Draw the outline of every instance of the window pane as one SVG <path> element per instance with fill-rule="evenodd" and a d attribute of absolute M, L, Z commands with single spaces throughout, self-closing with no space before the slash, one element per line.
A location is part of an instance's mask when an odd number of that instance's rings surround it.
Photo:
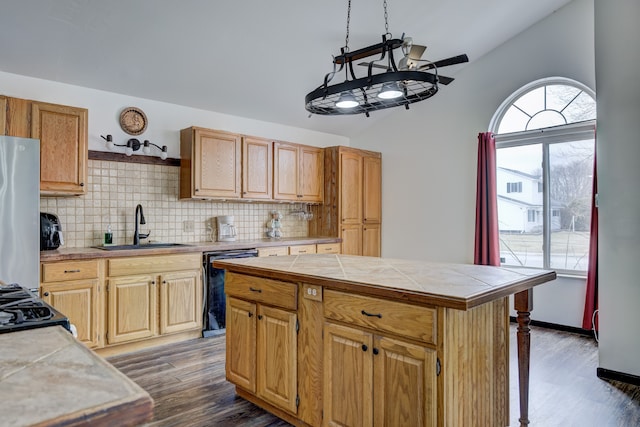
<path fill-rule="evenodd" d="M 566 124 L 565 119 L 560 113 L 555 111 L 550 110 L 546 110 L 538 113 L 531 119 L 527 125 L 527 130 L 531 130 L 556 126 Z"/>
<path fill-rule="evenodd" d="M 521 131 L 525 129 L 530 117 L 525 114 L 521 111 L 513 106 L 511 106 L 507 111 L 501 121 L 499 126 L 498 133 L 501 134 Z"/>
<path fill-rule="evenodd" d="M 502 263 L 508 265 L 519 265 L 533 267 L 543 267 L 543 258 L 542 211 L 543 198 L 538 189 L 541 181 L 542 148 L 541 144 L 497 149 L 497 182 L 498 216 L 500 236 L 500 248 Z M 507 183 L 518 183 L 517 188 L 521 191 L 507 193 Z"/>
<path fill-rule="evenodd" d="M 518 107 L 524 111 L 530 116 L 533 116 L 537 112 L 545 109 L 545 96 L 544 87 L 540 87 L 529 92 L 523 95 L 517 100 L 513 103 Z"/>
<path fill-rule="evenodd" d="M 547 99 L 547 103 L 546 108 L 558 111 L 564 110 L 567 105 L 581 92 L 580 89 L 571 86 L 563 85 L 559 85 L 550 85 L 546 87 Z"/>
<path fill-rule="evenodd" d="M 596 119 L 596 104 L 594 98 L 583 92 L 563 111 L 568 123 L 572 123 Z"/>
<path fill-rule="evenodd" d="M 550 268 L 566 270 L 577 270 L 586 271 L 588 266 L 588 259 L 591 213 L 591 200 L 593 173 L 594 139 L 555 144 L 549 145 L 550 187 L 551 211 Z"/>

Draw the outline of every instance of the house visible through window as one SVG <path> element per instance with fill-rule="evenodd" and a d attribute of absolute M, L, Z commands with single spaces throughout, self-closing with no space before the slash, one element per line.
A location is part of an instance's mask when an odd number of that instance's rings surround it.
<path fill-rule="evenodd" d="M 588 262 L 593 164 L 595 149 L 595 125 L 596 111 L 595 94 L 582 84 L 568 79 L 552 78 L 531 83 L 517 91 L 503 103 L 493 118 L 490 129 L 496 135 L 497 157 L 497 190 L 501 264 L 546 268 L 573 274 L 586 274 Z"/>

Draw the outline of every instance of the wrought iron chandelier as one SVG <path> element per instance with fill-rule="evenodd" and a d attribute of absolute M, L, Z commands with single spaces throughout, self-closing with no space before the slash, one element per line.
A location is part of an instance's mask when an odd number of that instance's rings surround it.
<path fill-rule="evenodd" d="M 371 111 L 380 110 L 403 105 L 408 110 L 410 104 L 430 98 L 438 92 L 438 83 L 447 84 L 452 82 L 453 78 L 438 75 L 438 68 L 469 61 L 467 55 L 461 55 L 435 62 L 419 59 L 426 47 L 413 44 L 412 38 L 403 36 L 399 39 L 394 39 L 389 31 L 387 5 L 387 0 L 383 1 L 385 25 L 385 32 L 382 36 L 382 42 L 353 51 L 349 51 L 349 31 L 351 8 L 351 0 L 348 4 L 345 46 L 341 48 L 341 54 L 333 58 L 333 71 L 325 75 L 323 83 L 305 96 L 305 109 L 313 114 L 324 115 L 350 115 L 364 113 L 368 118 Z M 355 65 L 366 66 L 367 72 L 363 77 L 357 77 L 354 68 L 354 61 L 380 54 L 379 59 L 368 62 L 362 62 Z M 334 77 L 344 71 L 345 79 L 342 83 L 330 84 Z M 403 56 L 397 64 L 393 51 L 399 48 L 403 51 Z M 385 72 L 376 72 L 383 68 Z M 418 66 L 419 61 L 425 64 Z"/>

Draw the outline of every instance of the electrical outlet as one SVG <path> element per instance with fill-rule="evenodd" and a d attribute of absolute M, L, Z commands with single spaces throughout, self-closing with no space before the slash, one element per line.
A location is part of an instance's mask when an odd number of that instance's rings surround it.
<path fill-rule="evenodd" d="M 195 227 L 194 225 L 194 221 L 192 220 L 184 220 L 183 223 L 183 232 L 194 232 Z"/>

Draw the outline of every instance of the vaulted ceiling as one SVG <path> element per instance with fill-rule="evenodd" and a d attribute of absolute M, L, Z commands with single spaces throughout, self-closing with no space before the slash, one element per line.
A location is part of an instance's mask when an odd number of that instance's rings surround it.
<path fill-rule="evenodd" d="M 227 1 L 192 0 L 0 0 L 0 71 L 18 74 L 292 126 L 352 137 L 390 111 L 374 112 L 369 119 L 362 116 L 310 116 L 304 108 L 304 96 L 320 85 L 326 73 L 332 71 L 332 56 L 340 54 L 340 48 L 345 45 L 347 0 L 302 1 L 298 0 L 239 0 Z M 470 63 L 564 5 L 571 0 L 459 0 L 446 2 L 433 0 L 388 0 L 389 31 L 398 39 L 404 33 L 428 48 L 422 58 L 437 60 L 464 53 L 468 54 Z M 352 51 L 378 42 L 385 31 L 383 1 L 352 0 L 349 46 Z M 443 68 L 440 73 L 455 77 L 464 64 Z M 446 96 L 446 86 L 435 96 Z"/>

